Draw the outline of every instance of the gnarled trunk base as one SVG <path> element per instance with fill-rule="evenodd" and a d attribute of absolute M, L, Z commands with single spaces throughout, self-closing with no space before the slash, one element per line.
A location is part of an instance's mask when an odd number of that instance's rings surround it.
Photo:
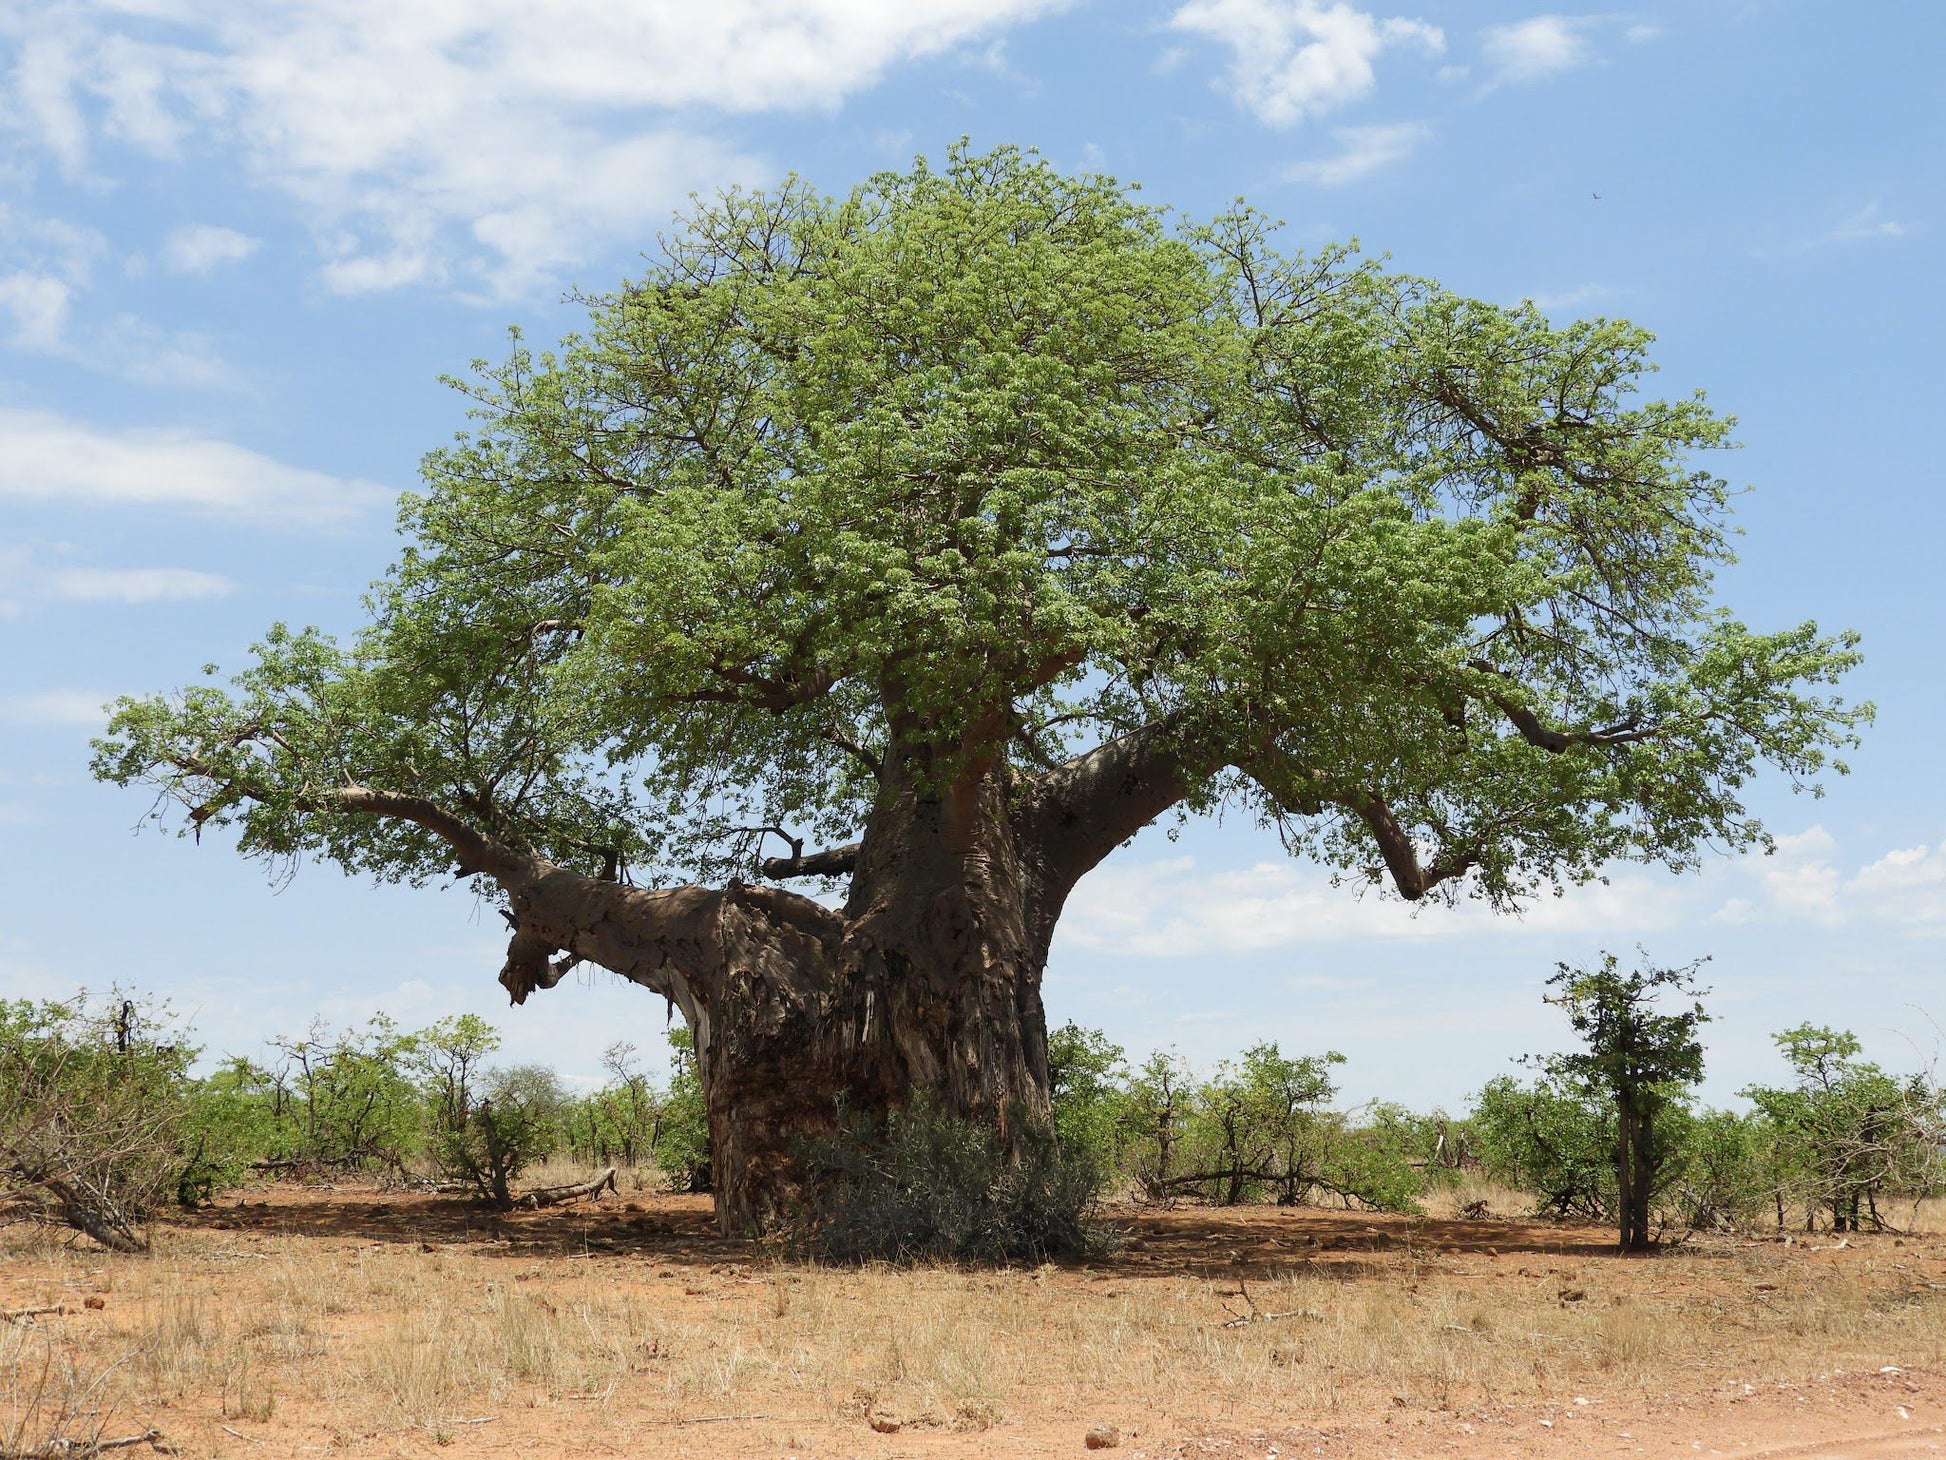
<path fill-rule="evenodd" d="M 726 987 L 710 1006 L 708 1038 L 697 1042 L 709 1113 L 719 1222 L 726 1234 L 765 1229 L 791 1214 L 798 1198 L 797 1175 L 805 1143 L 833 1133 L 847 1113 L 878 1119 L 922 1097 L 947 1114 L 993 1126 L 1010 1143 L 1015 1120 L 1047 1117 L 1046 1024 L 1038 993 L 1038 971 L 917 969 L 904 957 L 881 957 L 831 968 L 802 967 L 783 977 L 731 970 Z"/>

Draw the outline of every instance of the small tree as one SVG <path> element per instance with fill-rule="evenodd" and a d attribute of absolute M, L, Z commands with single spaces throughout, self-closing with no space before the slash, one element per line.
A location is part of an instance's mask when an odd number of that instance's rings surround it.
<path fill-rule="evenodd" d="M 671 1051 L 671 1077 L 663 1108 L 662 1134 L 656 1150 L 656 1162 L 676 1190 L 695 1193 L 711 1192 L 714 1184 L 714 1149 L 703 1085 L 697 1067 L 693 1037 L 689 1028 L 678 1026 L 669 1030 L 668 1039 Z"/>
<path fill-rule="evenodd" d="M 470 1183 L 481 1198 L 502 1211 L 514 1206 L 512 1182 L 527 1168 L 548 1155 L 560 1140 L 560 1118 L 569 1101 L 556 1075 L 544 1066 L 526 1065 L 480 1073 L 463 1096 L 469 1103 L 451 1112 L 450 1123 L 439 1126 L 432 1154 L 442 1172 Z"/>
<path fill-rule="evenodd" d="M 1580 1085 L 1547 1075 L 1529 1085 L 1505 1075 L 1489 1081 L 1476 1097 L 1472 1119 L 1482 1164 L 1496 1179 L 1536 1194 L 1538 1211 L 1562 1218 L 1608 1219 L 1615 1213 L 1616 1125 L 1612 1103 L 1596 1099 Z"/>
<path fill-rule="evenodd" d="M 1696 971 L 1706 959 L 1676 968 L 1649 967 L 1621 972 L 1616 956 L 1604 953 L 1599 968 L 1588 971 L 1560 963 L 1548 984 L 1557 991 L 1547 1000 L 1562 1007 L 1585 1047 L 1582 1052 L 1550 1057 L 1542 1063 L 1549 1073 L 1603 1095 L 1613 1103 L 1616 1119 L 1614 1158 L 1618 1190 L 1617 1215 L 1622 1250 L 1645 1251 L 1653 1244 L 1648 1218 L 1659 1166 L 1654 1122 L 1674 1092 L 1701 1082 L 1704 1055 L 1696 1031 L 1708 1018 L 1698 1001 L 1678 1013 L 1658 1013 L 1652 1005 L 1665 991 L 1694 996 Z"/>
<path fill-rule="evenodd" d="M 272 1073 L 244 1057 L 232 1056 L 208 1077 L 194 1082 L 188 1096 L 188 1108 L 178 1136 L 180 1160 L 175 1184 L 178 1204 L 188 1209 L 210 1200 L 218 1187 L 240 1182 L 251 1169 L 270 1159 L 279 1146 L 278 1086 Z"/>
<path fill-rule="evenodd" d="M 374 1016 L 363 1030 L 332 1031 L 322 1020 L 315 1021 L 303 1036 L 270 1041 L 279 1058 L 272 1074 L 279 1132 L 278 1160 L 286 1166 L 381 1170 L 397 1177 L 424 1140 L 422 1101 L 412 1077 L 418 1054 L 417 1036 L 403 1032 L 383 1014 Z"/>
<path fill-rule="evenodd" d="M 1162 1201 L 1170 1196 L 1176 1178 L 1187 1117 L 1194 1097 L 1193 1075 L 1185 1060 L 1174 1051 L 1156 1051 L 1139 1067 L 1130 1083 L 1123 1118 L 1127 1151 L 1134 1176 L 1149 1199 Z"/>

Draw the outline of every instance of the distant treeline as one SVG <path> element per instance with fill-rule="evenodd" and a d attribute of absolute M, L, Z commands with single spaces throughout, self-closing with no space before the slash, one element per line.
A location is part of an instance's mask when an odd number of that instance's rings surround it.
<path fill-rule="evenodd" d="M 71 1225 L 125 1251 L 140 1248 L 145 1218 L 170 1200 L 192 1208 L 245 1181 L 361 1175 L 390 1182 L 440 1184 L 505 1208 L 521 1175 L 547 1158 L 632 1168 L 674 1190 L 708 1190 L 711 1143 L 687 1030 L 671 1031 L 671 1074 L 660 1082 L 644 1072 L 635 1047 L 618 1043 L 604 1054 L 605 1084 L 577 1095 L 544 1066 L 495 1064 L 499 1035 L 470 1014 L 408 1032 L 383 1015 L 354 1030 L 324 1026 L 268 1042 L 266 1059 L 231 1058 L 206 1076 L 192 1073 L 200 1052 L 165 1007 L 120 993 L 61 1002 L 0 1001 L 0 1192 L 16 1209 Z M 1103 1033 L 1069 1024 L 1051 1034 L 1053 1143 L 1061 1160 L 1088 1173 L 1095 1188 L 1143 1202 L 1315 1203 L 1412 1212 L 1435 1190 L 1483 1177 L 1524 1193 L 1533 1213 L 1609 1222 L 1618 1210 L 1618 1116 L 1611 1091 L 1557 1059 L 1525 1078 L 1493 1079 L 1461 1114 L 1415 1112 L 1391 1102 L 1339 1109 L 1335 1054 L 1289 1055 L 1269 1041 L 1200 1073 L 1172 1051 L 1132 1063 Z M 1747 1113 L 1700 1108 L 1680 1081 L 1660 1086 L 1647 1165 L 1656 1220 L 1666 1228 L 1871 1228 L 1897 1225 L 1900 1205 L 1946 1192 L 1946 1102 L 1929 1072 L 1894 1074 L 1862 1058 L 1859 1042 L 1846 1031 L 1804 1026 L 1779 1033 L 1780 1082 L 1746 1089 Z"/>

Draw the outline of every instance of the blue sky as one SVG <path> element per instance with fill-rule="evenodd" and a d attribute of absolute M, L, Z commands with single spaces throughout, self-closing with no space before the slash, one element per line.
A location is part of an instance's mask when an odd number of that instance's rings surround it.
<path fill-rule="evenodd" d="M 1553 962 L 1641 944 L 1663 962 L 1712 954 L 1711 1095 L 1778 1073 L 1765 1036 L 1804 1018 L 1852 1026 L 1891 1065 L 1929 1057 L 1946 1021 L 1946 777 L 1940 768 L 1943 505 L 1937 463 L 1946 10 L 1709 0 L 1589 13 L 1489 4 L 1328 5 L 1298 0 L 256 0 L 77 0 L 0 6 L 0 994 L 45 994 L 118 980 L 170 995 L 220 1050 L 381 1008 L 412 1022 L 473 1008 L 500 1024 L 511 1054 L 591 1077 L 607 1042 L 660 1043 L 661 1002 L 599 976 L 506 1011 L 497 986 L 498 919 L 459 893 L 376 891 L 314 866 L 277 888 L 221 847 L 132 834 L 140 798 L 88 782 L 85 745 L 110 694 L 178 685 L 211 660 L 229 667 L 274 619 L 354 628 L 362 589 L 393 555 L 390 502 L 463 415 L 437 377 L 499 352 L 510 322 L 545 341 L 575 326 L 567 287 L 603 288 L 632 270 L 687 193 L 800 172 L 831 191 L 965 135 L 1140 181 L 1149 197 L 1204 216 L 1239 195 L 1284 218 L 1300 243 L 1349 238 L 1464 292 L 1570 315 L 1621 314 L 1656 330 L 1663 391 L 1703 388 L 1739 421 L 1740 450 L 1711 464 L 1740 485 L 1744 561 L 1724 577 L 1724 598 L 1760 627 L 1814 618 L 1863 631 L 1868 661 L 1853 687 L 1881 708 L 1852 774 L 1817 803 L 1767 783 L 1756 796 L 1780 849 L 1679 879 L 1631 867 L 1512 920 L 1356 899 L 1241 826 L 1145 833 L 1077 892 L 1047 975 L 1051 1015 L 1103 1027 L 1134 1051 L 1171 1043 L 1205 1063 L 1259 1038 L 1347 1053 L 1346 1095 L 1451 1103 L 1559 1033 L 1538 995 Z"/>

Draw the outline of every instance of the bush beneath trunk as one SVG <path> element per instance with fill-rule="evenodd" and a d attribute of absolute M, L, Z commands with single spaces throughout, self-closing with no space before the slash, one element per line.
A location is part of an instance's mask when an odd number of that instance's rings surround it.
<path fill-rule="evenodd" d="M 1051 1257 L 1099 1252 L 1112 1244 L 1112 1234 L 1096 1220 L 1097 1202 L 1107 1174 L 1090 1151 L 1063 1152 L 1051 1131 L 1022 1123 L 1028 1133 L 1017 1158 L 1009 1159 L 991 1130 L 918 1104 L 881 1123 L 858 1117 L 845 1123 L 838 1134 L 807 1145 L 803 1156 L 810 1203 L 791 1236 L 793 1245 L 809 1255 L 842 1262 L 893 1261 L 1039 1262 Z"/>

